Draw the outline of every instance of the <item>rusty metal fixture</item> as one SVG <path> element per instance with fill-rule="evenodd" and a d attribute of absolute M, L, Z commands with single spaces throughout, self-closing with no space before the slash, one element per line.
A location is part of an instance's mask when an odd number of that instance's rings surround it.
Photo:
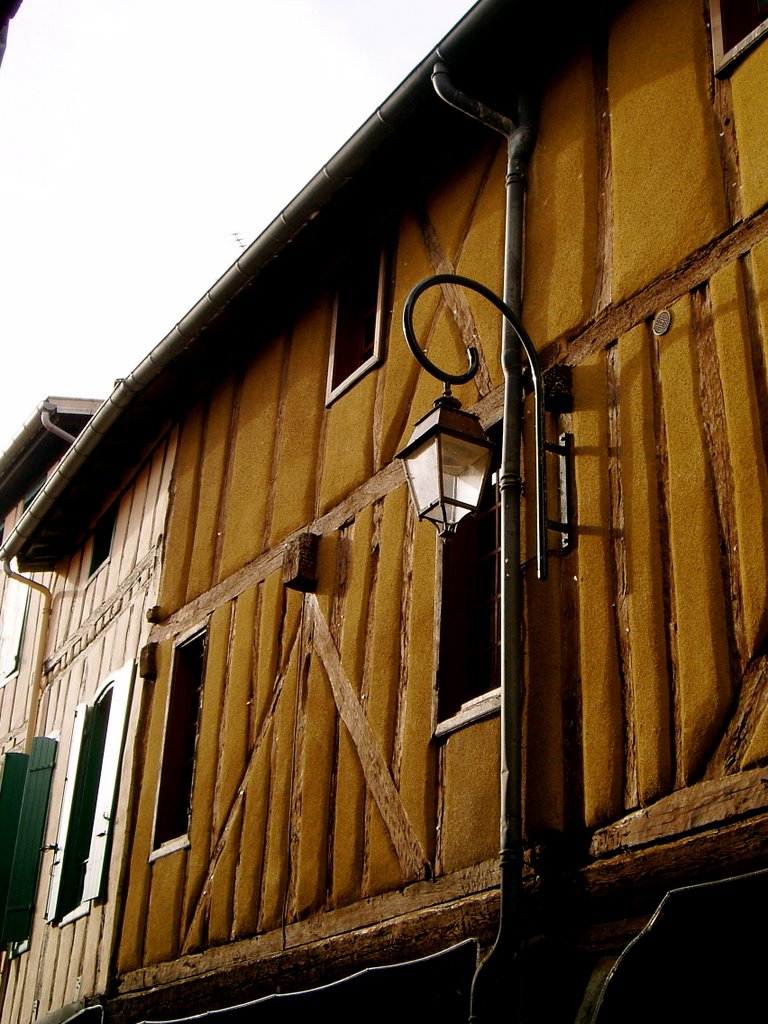
<path fill-rule="evenodd" d="M 658 337 L 664 335 L 669 329 L 672 318 L 669 309 L 665 309 L 660 311 L 654 316 L 651 327 L 653 334 Z"/>

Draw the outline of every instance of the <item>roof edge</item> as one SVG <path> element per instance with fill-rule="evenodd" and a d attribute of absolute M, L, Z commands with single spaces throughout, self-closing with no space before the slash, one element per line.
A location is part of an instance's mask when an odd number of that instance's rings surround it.
<path fill-rule="evenodd" d="M 509 7 L 510 0 L 479 0 L 375 111 L 174 327 L 149 353 L 128 376 L 122 379 L 96 412 L 11 532 L 0 550 L 0 562 L 17 557 L 106 434 L 132 403 L 189 344 L 266 265 L 277 257 L 343 186 L 367 161 L 373 152 L 403 125 L 414 110 L 432 93 L 431 73 L 434 62 L 458 57 L 462 47 L 479 27 Z"/>
<path fill-rule="evenodd" d="M 0 478 L 23 453 L 25 449 L 38 433 L 43 429 L 41 417 L 44 412 L 58 412 L 64 414 L 72 413 L 93 416 L 104 401 L 100 399 L 79 399 L 60 396 L 48 396 L 40 401 L 6 449 L 0 452 Z"/>

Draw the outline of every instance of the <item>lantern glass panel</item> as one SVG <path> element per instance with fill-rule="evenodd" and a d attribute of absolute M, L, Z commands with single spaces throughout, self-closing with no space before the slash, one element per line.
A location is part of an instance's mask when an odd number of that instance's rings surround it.
<path fill-rule="evenodd" d="M 439 465 L 438 442 L 437 436 L 433 436 L 421 447 L 414 451 L 404 459 L 404 465 L 416 508 L 420 517 L 439 500 Z"/>
<path fill-rule="evenodd" d="M 485 446 L 480 446 L 462 438 L 444 435 L 442 439 L 442 490 L 446 503 L 466 507 L 458 509 L 457 521 L 468 511 L 476 508 L 479 503 L 484 482 L 490 460 L 490 449 Z"/>

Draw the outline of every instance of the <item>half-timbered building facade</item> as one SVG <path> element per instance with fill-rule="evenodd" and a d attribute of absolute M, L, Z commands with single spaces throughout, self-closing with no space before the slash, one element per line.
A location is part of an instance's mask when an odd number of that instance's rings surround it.
<path fill-rule="evenodd" d="M 402 343 L 401 312 L 414 285 L 433 274 L 459 274 L 501 293 L 510 261 L 520 264 L 521 318 L 545 368 L 571 384 L 544 416 L 548 441 L 569 435 L 566 483 L 573 518 L 567 545 L 553 542 L 547 581 L 533 573 L 532 396 L 524 398 L 522 543 L 523 775 L 522 1019 L 625 1021 L 657 993 L 638 979 L 665 968 L 671 1006 L 718 1005 L 751 952 L 730 940 L 765 893 L 763 869 L 768 838 L 766 640 L 768 465 L 768 162 L 763 137 L 768 115 L 768 11 L 728 0 L 635 0 L 546 13 L 508 0 L 481 0 L 126 380 L 93 458 L 99 464 L 176 444 L 167 521 L 148 530 L 148 545 L 162 533 L 162 567 L 142 638 L 144 679 L 136 708 L 129 806 L 110 985 L 102 992 L 108 1020 L 172 1019 L 332 983 L 363 969 L 419 960 L 473 939 L 482 958 L 495 941 L 499 907 L 499 566 L 495 477 L 478 513 L 445 542 L 415 518 L 397 455 L 440 389 Z M 479 352 L 476 376 L 453 391 L 495 440 L 501 427 L 503 384 L 498 311 L 471 291 L 452 281 L 423 295 L 414 316 L 415 332 L 432 362 L 459 373 L 471 346 Z M 519 128 L 525 119 L 530 152 L 512 175 L 505 138 L 438 97 L 431 81 L 438 61 L 458 89 Z M 511 247 L 506 186 L 525 177 L 525 237 Z M 390 994 L 406 1019 L 441 1010 L 393 983 Z M 437 998 L 450 989 L 464 1007 L 469 989 L 458 973 L 430 983 Z M 682 964 L 703 966 L 719 985 L 684 989 Z M 253 1006 L 267 1018 L 287 1001 Z M 552 518 L 558 473 L 549 463 Z M 501 966 L 499 1001 L 514 968 Z"/>
<path fill-rule="evenodd" d="M 102 403 L 51 397 L 41 404 L 0 460 L 0 513 L 3 517 L 2 638 L 2 677 L 0 681 L 0 819 L 3 825 L 0 870 L 1 997 L 3 1022 L 55 1019 L 76 1013 L 106 992 L 114 950 L 116 913 L 132 779 L 130 773 L 141 705 L 139 655 L 149 627 L 144 611 L 155 602 L 158 561 L 174 448 L 173 435 L 166 436 L 135 465 L 121 466 L 122 479 L 93 481 L 100 495 L 92 503 L 87 487 L 70 482 L 66 471 L 78 462 L 76 447 Z M 26 531 L 36 520 L 47 524 L 30 544 Z M 56 492 L 67 479 L 68 498 Z"/>

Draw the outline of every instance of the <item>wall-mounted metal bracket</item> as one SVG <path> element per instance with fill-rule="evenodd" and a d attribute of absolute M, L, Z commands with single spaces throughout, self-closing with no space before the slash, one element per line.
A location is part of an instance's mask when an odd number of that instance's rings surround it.
<path fill-rule="evenodd" d="M 558 443 L 546 442 L 545 447 L 546 451 L 558 458 L 558 520 L 546 519 L 547 529 L 560 534 L 560 550 L 569 550 L 572 544 L 574 528 L 572 521 L 572 499 L 573 434 L 564 432 L 559 435 Z"/>

